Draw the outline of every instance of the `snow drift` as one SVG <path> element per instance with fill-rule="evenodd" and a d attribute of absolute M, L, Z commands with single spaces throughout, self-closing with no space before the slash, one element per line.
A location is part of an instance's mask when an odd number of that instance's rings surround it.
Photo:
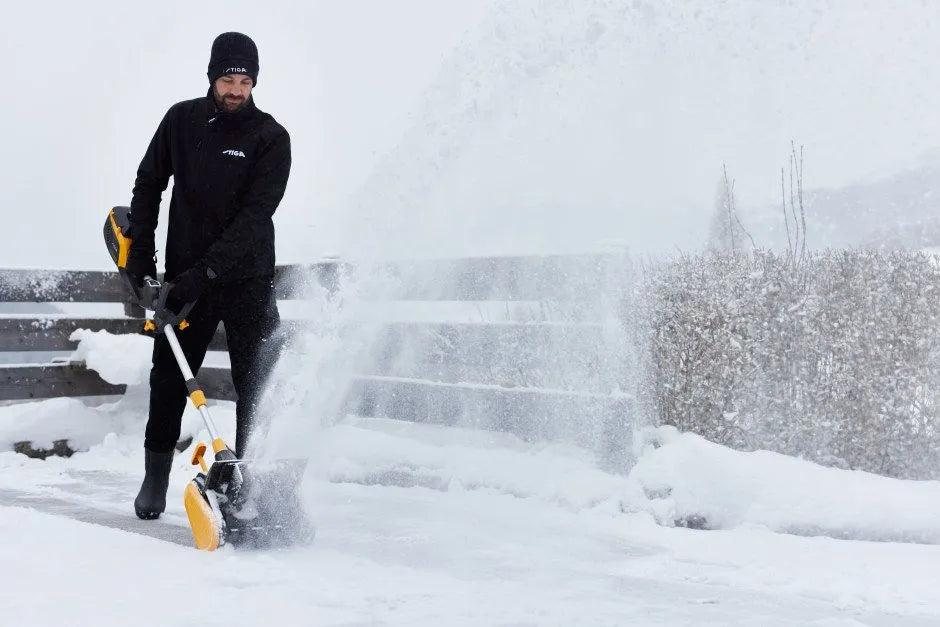
<path fill-rule="evenodd" d="M 760 525 L 779 532 L 803 535 L 821 535 L 839 538 L 940 544 L 940 481 L 917 481 L 893 479 L 864 472 L 825 467 L 800 459 L 766 451 L 740 452 L 710 442 L 694 434 L 680 433 L 671 426 L 644 431 L 638 462 L 628 477 L 627 494 L 623 501 L 624 511 L 649 511 L 661 524 L 696 526 L 709 529 L 726 529 L 749 525 Z"/>
<path fill-rule="evenodd" d="M 147 383 L 150 369 L 153 344 L 152 338 L 137 334 L 128 334 L 116 335 L 104 330 L 96 331 L 85 329 L 78 329 L 71 334 L 70 341 L 79 341 L 79 345 L 71 357 L 71 361 L 83 361 L 87 368 L 95 371 L 106 381 L 113 384 L 137 385 Z"/>

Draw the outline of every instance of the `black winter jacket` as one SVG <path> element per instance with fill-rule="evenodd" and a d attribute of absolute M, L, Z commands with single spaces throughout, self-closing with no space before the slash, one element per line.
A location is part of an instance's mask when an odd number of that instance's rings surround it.
<path fill-rule="evenodd" d="M 152 258 L 161 196 L 172 174 L 174 181 L 170 206 L 166 255 L 166 278 L 171 281 L 187 269 L 195 267 L 204 274 L 226 284 L 253 277 L 272 276 L 274 271 L 274 230 L 272 217 L 285 191 L 291 163 L 290 141 L 287 131 L 268 114 L 256 108 L 251 97 L 237 112 L 229 113 L 217 107 L 210 91 L 208 96 L 174 104 L 163 118 L 139 166 L 131 204 L 132 256 L 148 255 Z"/>

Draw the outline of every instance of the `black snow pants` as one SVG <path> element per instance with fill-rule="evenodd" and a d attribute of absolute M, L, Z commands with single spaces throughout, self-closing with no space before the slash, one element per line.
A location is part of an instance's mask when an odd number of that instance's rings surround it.
<path fill-rule="evenodd" d="M 279 315 L 271 278 L 251 278 L 227 285 L 213 286 L 203 295 L 187 318 L 191 325 L 176 333 L 191 368 L 197 377 L 209 345 L 220 322 L 224 323 L 231 365 L 231 372 L 236 394 L 236 455 L 240 458 L 244 455 L 255 414 L 265 382 L 278 358 L 282 342 L 278 333 Z M 188 393 L 181 373 L 165 336 L 161 334 L 155 338 L 150 379 L 150 404 L 145 436 L 145 448 L 157 452 L 170 452 L 180 437 L 181 421 Z"/>

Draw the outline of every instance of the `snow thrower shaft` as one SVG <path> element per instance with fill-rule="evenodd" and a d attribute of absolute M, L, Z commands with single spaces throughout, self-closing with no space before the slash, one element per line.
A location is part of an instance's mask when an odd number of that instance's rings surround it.
<path fill-rule="evenodd" d="M 139 286 L 127 272 L 127 264 L 133 240 L 125 234 L 130 230 L 130 207 L 118 206 L 110 210 L 104 224 L 104 239 L 110 255 L 117 267 L 122 281 L 130 297 L 132 303 L 153 312 L 153 319 L 145 321 L 143 329 L 145 334 L 152 335 L 162 331 L 165 335 L 184 378 L 190 399 L 201 415 L 212 440 L 212 447 L 217 459 L 236 459 L 235 455 L 219 436 L 217 428 L 209 413 L 205 394 L 195 378 L 176 336 L 174 327 L 184 330 L 190 325 L 186 318 L 195 306 L 195 302 L 185 303 L 178 312 L 172 311 L 167 303 L 168 296 L 173 287 L 171 282 L 162 283 L 154 277 L 144 276 Z"/>
<path fill-rule="evenodd" d="M 183 375 L 190 399 L 202 417 L 212 442 L 212 448 L 217 455 L 228 448 L 219 435 L 218 431 L 209 411 L 205 394 L 192 372 L 177 338 L 172 324 L 167 324 L 162 328 L 164 333 Z"/>

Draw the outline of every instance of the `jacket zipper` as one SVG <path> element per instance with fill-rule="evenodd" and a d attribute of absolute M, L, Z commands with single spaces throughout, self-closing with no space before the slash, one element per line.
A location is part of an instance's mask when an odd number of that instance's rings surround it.
<path fill-rule="evenodd" d="M 213 116 L 204 124 L 204 136 L 197 142 L 196 147 L 197 154 L 196 181 L 193 192 L 200 197 L 202 196 L 202 191 L 199 187 L 205 187 L 206 153 L 206 149 L 209 143 L 209 133 L 213 132 L 214 128 L 214 124 L 217 120 L 217 116 Z M 205 211 L 205 207 L 201 208 Z"/>

